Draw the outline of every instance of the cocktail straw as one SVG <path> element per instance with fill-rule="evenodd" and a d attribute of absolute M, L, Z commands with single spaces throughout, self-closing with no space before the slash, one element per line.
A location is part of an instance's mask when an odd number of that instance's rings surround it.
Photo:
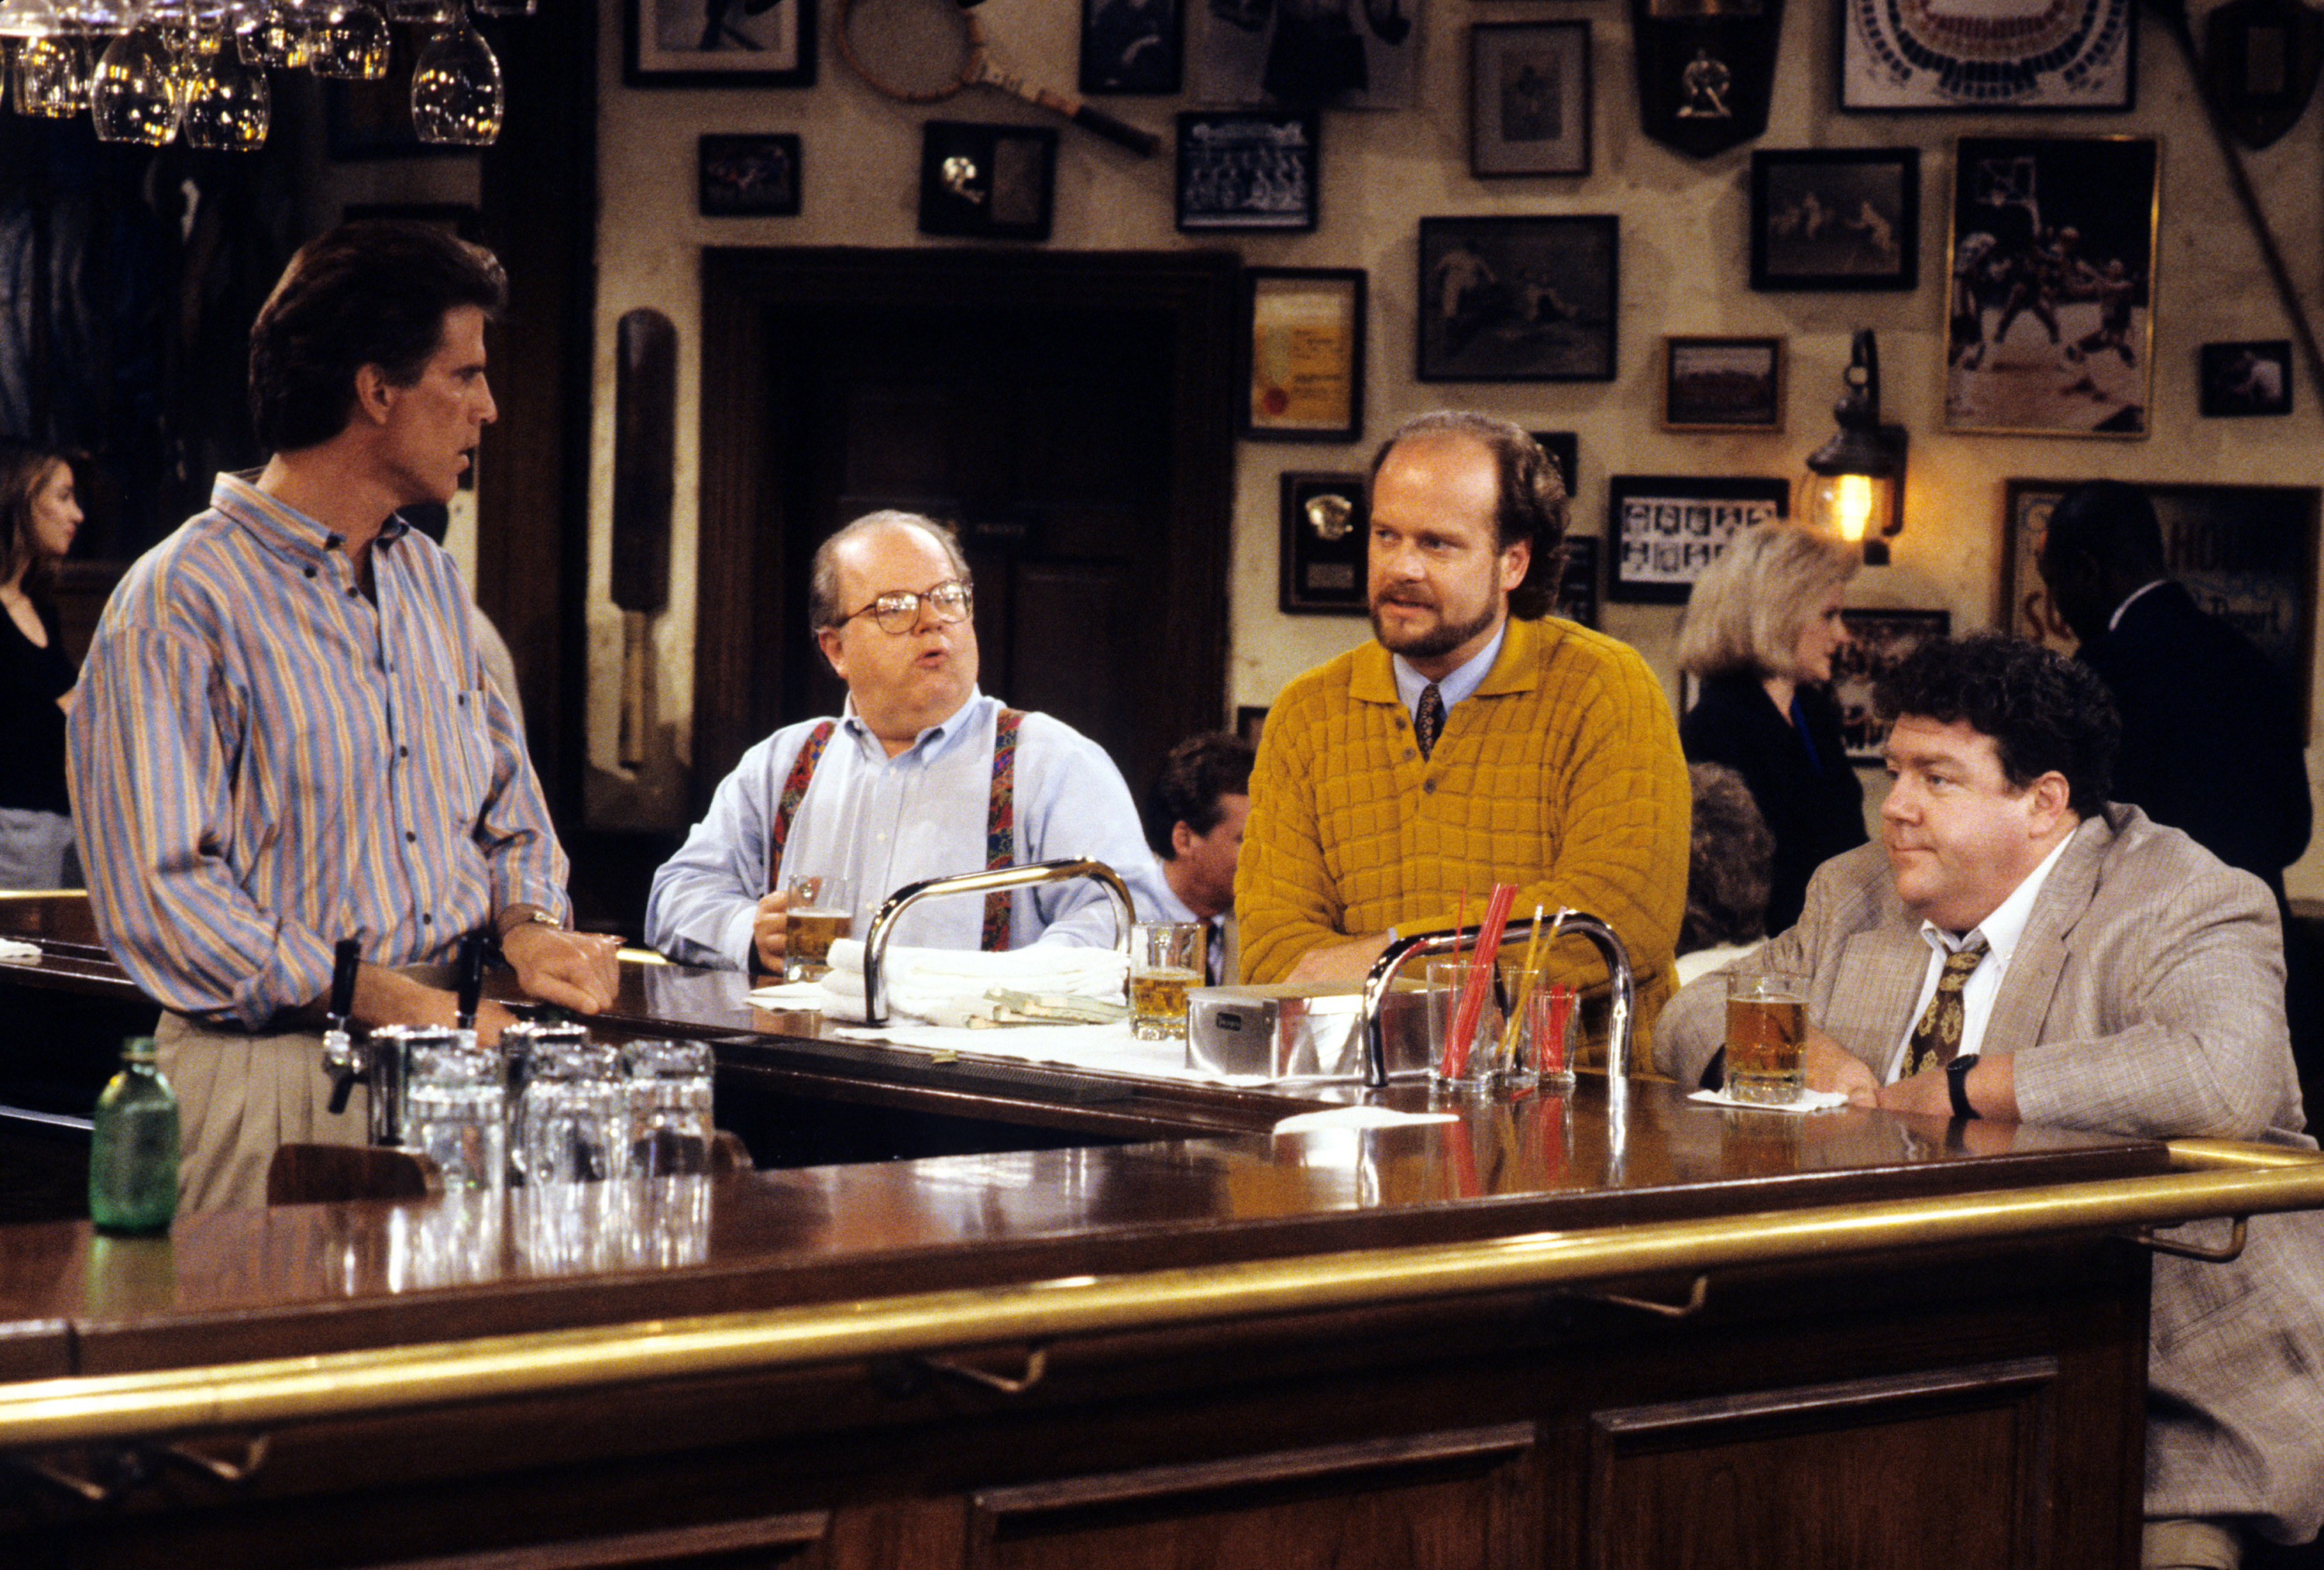
<path fill-rule="evenodd" d="M 1475 954 L 1468 973 L 1446 1051 L 1448 1075 L 1456 1079 L 1464 1077 L 1470 1049 L 1480 1015 L 1489 978 L 1489 965 L 1479 961 L 1497 951 L 1517 892 L 1514 884 L 1497 884 L 1489 900 L 1477 939 Z"/>
<path fill-rule="evenodd" d="M 1543 940 L 1544 905 L 1537 903 L 1533 918 L 1534 923 L 1521 966 L 1517 993 L 1513 1004 L 1509 1028 L 1516 1031 L 1526 1018 L 1526 1007 L 1536 979 L 1535 967 Z"/>

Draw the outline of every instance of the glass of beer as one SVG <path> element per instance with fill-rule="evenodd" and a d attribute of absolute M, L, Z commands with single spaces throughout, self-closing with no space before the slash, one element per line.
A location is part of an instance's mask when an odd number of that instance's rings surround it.
<path fill-rule="evenodd" d="M 1799 1098 L 1803 1088 L 1803 1051 L 1805 1033 L 1806 978 L 1757 969 L 1729 974 L 1725 1055 L 1726 1091 L 1732 1099 L 1761 1105 L 1789 1105 Z"/>
<path fill-rule="evenodd" d="M 1150 923 L 1133 925 L 1129 982 L 1134 1037 L 1143 1040 L 1184 1040 L 1186 1031 L 1187 990 L 1204 983 L 1205 926 L 1192 923 Z"/>
<path fill-rule="evenodd" d="M 829 950 L 834 940 L 852 935 L 852 888 L 848 877 L 829 875 L 800 875 L 788 879 L 788 903 L 785 910 L 785 959 L 783 979 L 787 982 L 818 979 L 827 973 Z"/>

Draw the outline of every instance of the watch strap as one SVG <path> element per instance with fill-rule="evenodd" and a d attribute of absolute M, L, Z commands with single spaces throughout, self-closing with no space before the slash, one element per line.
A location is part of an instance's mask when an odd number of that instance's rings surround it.
<path fill-rule="evenodd" d="M 1974 1119 L 1979 1116 L 1969 1097 L 1966 1088 L 1966 1080 L 1969 1073 L 1979 1060 L 1978 1054 L 1964 1054 L 1955 1058 L 1944 1067 L 1952 1114 L 1958 1119 Z"/>

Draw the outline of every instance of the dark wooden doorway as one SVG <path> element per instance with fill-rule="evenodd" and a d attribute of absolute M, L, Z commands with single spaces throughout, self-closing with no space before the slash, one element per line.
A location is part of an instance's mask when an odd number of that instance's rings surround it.
<path fill-rule="evenodd" d="M 976 575 L 983 688 L 1016 704 L 1055 713 L 1104 745 L 1137 790 L 1173 741 L 1223 721 L 1235 368 L 1236 261 L 1223 255 L 813 250 L 705 252 L 700 585 L 696 670 L 694 797 L 699 805 L 747 747 L 782 723 L 836 710 L 841 693 L 807 632 L 806 569 L 816 545 L 837 525 L 874 507 L 899 505 L 959 524 Z"/>

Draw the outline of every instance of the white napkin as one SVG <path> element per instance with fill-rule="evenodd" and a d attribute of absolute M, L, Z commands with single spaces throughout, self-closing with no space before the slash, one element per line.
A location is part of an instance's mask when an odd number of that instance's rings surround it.
<path fill-rule="evenodd" d="M 770 1010 L 799 1009 L 818 1009 L 824 1006 L 825 996 L 821 980 L 772 983 L 747 993 L 747 1001 L 755 1007 Z"/>
<path fill-rule="evenodd" d="M 32 943 L 13 940 L 0 939 L 0 961 L 36 961 L 42 958 L 42 950 Z"/>
<path fill-rule="evenodd" d="M 988 989 L 998 988 L 1057 997 L 1123 1002 L 1126 996 L 1129 956 L 1117 950 L 1043 945 L 998 952 L 907 948 L 890 944 L 883 959 L 890 1015 L 914 1018 L 942 1025 L 963 1025 L 973 1016 L 991 1017 L 992 1005 L 984 996 Z M 822 981 L 819 1005 L 828 1018 L 859 1022 L 864 1019 L 863 941 L 850 938 L 835 941 L 828 954 L 831 969 Z"/>
<path fill-rule="evenodd" d="M 1805 1113 L 1832 1109 L 1850 1104 L 1846 1093 L 1817 1091 L 1803 1088 L 1797 1101 L 1787 1104 L 1771 1104 L 1738 1100 L 1720 1090 L 1700 1089 L 1691 1094 L 1689 1099 L 1715 1106 L 1775 1112 Z"/>
<path fill-rule="evenodd" d="M 1277 1122 L 1272 1131 L 1277 1136 L 1335 1129 L 1367 1128 L 1458 1121 L 1456 1114 L 1446 1112 L 1410 1113 L 1373 1106 L 1353 1106 L 1295 1115 Z"/>

